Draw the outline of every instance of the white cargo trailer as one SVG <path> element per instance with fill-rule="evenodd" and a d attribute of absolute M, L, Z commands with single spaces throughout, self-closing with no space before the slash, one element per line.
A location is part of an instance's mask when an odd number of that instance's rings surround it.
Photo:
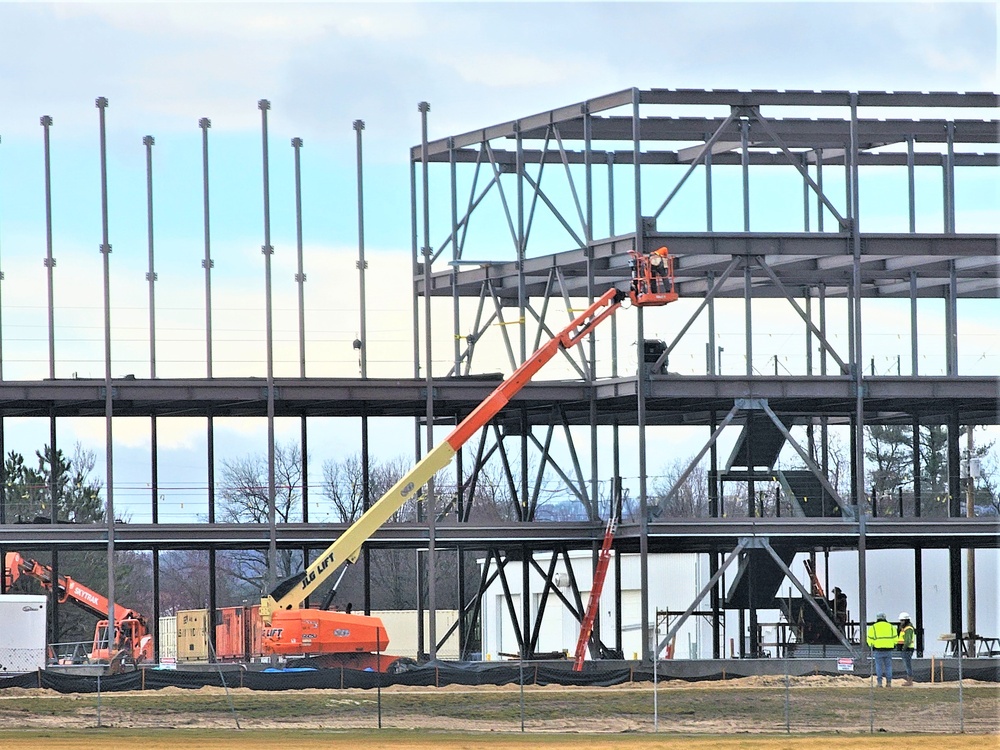
<path fill-rule="evenodd" d="M 0 674 L 9 674 L 29 672 L 44 668 L 46 663 L 46 628 L 47 598 L 41 595 L 30 595 L 9 594 L 0 596 Z"/>

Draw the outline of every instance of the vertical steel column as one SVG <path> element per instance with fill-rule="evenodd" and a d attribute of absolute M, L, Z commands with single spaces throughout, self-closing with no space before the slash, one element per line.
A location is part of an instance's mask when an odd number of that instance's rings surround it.
<path fill-rule="evenodd" d="M 744 116 L 741 120 L 741 160 L 743 200 L 743 230 L 748 233 L 750 229 L 749 139 L 749 119 Z M 746 374 L 749 378 L 753 375 L 752 354 L 752 276 L 749 256 L 747 256 L 744 271 L 745 297 L 745 320 Z M 752 491 L 748 493 L 748 504 L 752 509 L 753 501 Z"/>
<path fill-rule="evenodd" d="M 428 452 L 434 448 L 433 430 L 434 416 L 432 362 L 431 270 L 432 254 L 430 243 L 428 130 L 427 114 L 431 108 L 427 102 L 422 102 L 417 106 L 421 116 L 421 147 L 423 202 L 423 241 L 425 300 L 426 394 L 426 448 Z M 426 484 L 426 504 L 428 531 L 427 572 L 427 600 L 429 615 L 428 629 L 429 655 L 431 659 L 436 658 L 436 512 L 434 477 Z M 424 612 L 418 611 L 418 626 L 422 627 Z M 422 652 L 423 642 L 421 638 L 419 645 Z"/>
<path fill-rule="evenodd" d="M 460 375 L 461 347 L 460 297 L 458 291 L 458 262 L 461 258 L 461 248 L 458 241 L 459 227 L 457 193 L 457 164 L 454 138 L 449 137 L 447 141 L 449 157 L 451 226 L 452 267 L 453 339 L 454 375 Z M 459 450 L 455 458 L 456 513 L 458 518 L 464 518 L 464 476 L 463 451 Z M 458 549 L 459 584 L 462 588 L 462 573 L 464 569 L 464 560 L 462 551 Z M 464 628 L 460 625 L 460 651 L 464 646 Z M 456 414 L 456 424 L 458 419 Z"/>
<path fill-rule="evenodd" d="M 46 256 L 43 262 L 47 270 L 47 292 L 48 336 L 49 379 L 55 379 L 54 317 L 54 287 L 53 270 L 56 264 L 53 253 L 52 211 L 51 190 L 51 168 L 50 129 L 53 123 L 52 117 L 47 115 L 40 118 L 40 123 L 43 128 L 44 150 L 45 211 L 46 215 Z"/>
<path fill-rule="evenodd" d="M 717 375 L 715 320 L 714 297 L 709 300 L 708 311 L 707 371 L 709 375 Z M 704 160 L 705 168 L 706 231 L 712 233 L 714 224 L 713 215 L 712 176 L 712 156 L 710 148 L 705 154 Z M 714 285 L 714 272 L 709 272 L 707 280 L 707 293 L 711 295 Z M 706 141 L 712 136 L 706 136 Z"/>
<path fill-rule="evenodd" d="M 151 548 L 153 597 L 153 612 L 152 617 L 154 652 L 154 660 L 158 663 L 161 657 L 160 630 L 160 583 L 159 576 L 160 572 L 159 557 L 159 549 L 155 546 Z"/>
<path fill-rule="evenodd" d="M 801 167 L 805 173 L 803 176 L 803 223 L 804 232 L 808 233 L 810 230 L 810 188 L 809 181 L 805 178 L 808 174 L 808 160 L 806 154 L 803 154 L 801 158 Z"/>
<path fill-rule="evenodd" d="M 713 199 L 712 176 L 712 156 L 710 148 L 704 155 L 705 175 L 706 207 L 706 232 L 713 232 Z M 706 142 L 711 136 L 706 136 Z"/>
<path fill-rule="evenodd" d="M 416 165 L 411 153 L 410 172 L 411 223 L 411 242 L 413 287 L 412 294 L 412 326 L 414 379 L 419 379 L 421 362 L 420 345 L 418 289 L 416 283 L 417 275 L 428 273 L 424 263 L 420 261 L 420 254 L 418 226 Z M 418 580 L 417 599 L 418 616 L 417 627 L 417 644 L 418 654 L 423 653 L 423 645 L 425 641 L 423 619 L 423 578 L 418 553 L 417 558 L 417 576 Z M 414 459 L 419 460 L 422 455 L 422 439 L 418 417 L 414 418 Z M 421 163 L 426 164 L 426 150 L 421 146 Z M 417 503 L 417 516 L 420 521 L 421 500 L 418 494 Z M 422 103 L 418 107 L 426 105 Z"/>
<path fill-rule="evenodd" d="M 813 376 L 813 355 L 812 326 L 806 325 L 806 374 L 809 378 Z M 807 429 L 808 452 L 810 457 L 814 462 L 816 459 L 816 445 L 815 438 L 814 419 L 810 418 Z M 812 323 L 812 293 L 810 287 L 804 287 L 803 291 L 804 295 L 805 311 L 807 320 Z M 776 499 L 776 510 L 778 506 L 778 502 Z"/>
<path fill-rule="evenodd" d="M 914 581 L 915 605 L 916 653 L 919 658 L 923 658 L 925 645 L 924 626 L 923 578 L 922 565 L 922 549 L 916 548 L 914 551 Z"/>
<path fill-rule="evenodd" d="M 949 584 L 950 606 L 950 630 L 955 636 L 956 648 L 961 648 L 963 638 L 962 573 L 961 548 L 957 544 L 953 544 L 948 547 L 949 559 Z"/>
<path fill-rule="evenodd" d="M 816 151 L 816 182 L 818 190 L 817 193 L 817 232 L 824 232 L 824 215 L 825 207 L 823 203 L 823 149 L 819 147 Z"/>
<path fill-rule="evenodd" d="M 294 175 L 294 193 L 296 224 L 296 249 L 297 271 L 294 277 L 297 285 L 298 300 L 299 350 L 300 378 L 306 378 L 304 291 L 304 284 L 306 280 L 303 264 L 303 234 L 301 184 L 301 149 L 304 141 L 298 137 L 293 137 L 290 142 L 293 149 Z"/>
<path fill-rule="evenodd" d="M 270 108 L 270 102 L 264 98 L 257 103 L 261 114 L 263 212 L 264 243 L 261 250 L 264 257 L 265 289 L 266 362 L 268 469 L 268 532 L 269 536 L 268 557 L 268 588 L 273 589 L 276 584 L 277 567 L 276 544 L 276 526 L 275 447 L 274 417 L 275 413 L 275 389 L 274 382 L 271 259 L 273 252 L 271 243 L 270 224 L 268 138 L 267 112 Z"/>
<path fill-rule="evenodd" d="M 745 316 L 745 338 L 746 360 L 746 373 L 747 377 L 752 377 L 753 373 L 752 326 L 752 273 L 750 265 L 750 259 L 747 255 L 744 271 Z"/>
<path fill-rule="evenodd" d="M 363 132 L 365 128 L 365 121 L 358 119 L 351 124 L 356 134 L 356 169 L 358 220 L 358 253 L 357 268 L 359 272 L 359 354 L 360 370 L 362 379 L 367 379 L 367 324 L 366 281 L 367 261 L 365 255 L 364 193 L 363 172 Z M 361 417 L 362 473 L 362 496 L 363 510 L 367 511 L 370 506 L 369 424 L 366 404 Z M 367 616 L 371 612 L 371 549 L 366 543 L 362 548 L 364 572 L 364 611 Z M 305 428 L 303 424 L 303 440 L 305 440 Z"/>
<path fill-rule="evenodd" d="M 914 377 L 918 375 L 919 371 L 918 348 L 918 320 L 917 275 L 915 271 L 910 271 L 910 324 L 911 346 L 911 373 Z"/>
<path fill-rule="evenodd" d="M 447 140 L 449 159 L 450 185 L 451 233 L 452 260 L 451 277 L 452 287 L 454 375 L 460 375 L 461 348 L 460 312 L 458 286 L 458 262 L 460 258 L 460 250 L 458 242 L 458 236 L 457 173 L 456 152 L 454 138 L 450 137 Z"/>
<path fill-rule="evenodd" d="M 208 637 L 210 661 L 216 661 L 217 650 L 216 629 L 214 626 L 215 616 L 218 607 L 217 592 L 217 553 L 214 547 L 208 550 L 209 590 L 208 611 Z"/>
<path fill-rule="evenodd" d="M 204 242 L 205 256 L 202 261 L 205 274 L 206 350 L 206 360 L 207 376 L 210 380 L 213 376 L 212 327 L 211 270 L 214 266 L 214 262 L 211 257 L 210 226 L 209 171 L 208 130 L 211 126 L 210 118 L 199 118 L 199 126 L 202 132 L 203 206 Z"/>
<path fill-rule="evenodd" d="M 150 378 L 156 379 L 155 333 L 155 293 L 154 288 L 157 277 L 154 264 L 154 232 L 152 158 L 152 147 L 155 143 L 154 136 L 146 135 L 142 142 L 145 148 L 146 166 L 147 204 L 147 228 L 148 270 L 145 277 L 148 283 L 149 314 Z"/>
<path fill-rule="evenodd" d="M 828 425 L 829 419 L 826 415 L 820 419 L 820 450 L 821 464 L 824 477 L 829 477 L 829 436 Z M 820 283 L 818 289 L 819 313 L 819 325 L 821 337 L 825 342 L 827 340 L 826 325 L 826 287 L 824 283 Z M 827 349 L 823 345 L 820 352 L 820 376 L 827 376 Z"/>
<path fill-rule="evenodd" d="M 914 412 L 912 427 L 912 460 L 913 482 L 914 508 L 914 515 L 918 517 L 922 516 L 922 474 L 920 448 L 920 423 L 918 415 Z"/>
<path fill-rule="evenodd" d="M 637 367 L 636 376 L 639 483 L 639 531 L 641 608 L 642 658 L 645 662 L 652 658 L 651 643 L 649 593 L 648 549 L 649 517 L 647 490 L 646 433 L 646 409 L 647 369 L 643 360 L 644 340 L 644 310 L 640 306 L 637 311 Z M 632 88 L 632 113 L 635 249 L 639 253 L 645 252 L 645 248 L 641 201 L 641 147 L 640 91 Z"/>
<path fill-rule="evenodd" d="M 949 262 L 949 283 L 946 296 L 946 355 L 947 359 L 946 368 L 948 376 L 958 376 L 957 294 L 956 263 L 952 258 Z M 954 122 L 948 122 L 946 126 L 946 139 L 947 151 L 943 166 L 944 177 L 943 181 L 944 193 L 944 234 L 955 234 L 954 138 Z"/>
<path fill-rule="evenodd" d="M 59 498 L 59 467 L 57 459 L 57 429 L 54 403 L 49 408 L 49 457 L 50 469 L 49 488 L 50 520 L 52 524 L 58 524 Z M 59 612 L 60 606 L 58 593 L 54 588 L 52 594 L 51 613 L 53 642 L 60 642 Z M 57 548 L 53 548 L 51 565 L 53 578 L 57 580 L 59 573 L 59 556 Z"/>
<path fill-rule="evenodd" d="M 854 499 L 863 531 L 865 510 L 863 499 L 865 495 L 864 452 L 864 390 L 862 361 L 863 357 L 861 307 L 861 246 L 859 216 L 860 209 L 858 160 L 859 156 L 858 111 L 857 94 L 853 92 L 850 96 L 850 147 L 847 154 L 849 167 L 848 181 L 849 207 L 851 222 L 851 242 L 853 254 L 852 281 L 853 338 L 852 342 L 855 396 L 854 433 L 852 464 L 854 468 Z M 865 626 L 867 615 L 867 593 L 866 554 L 862 532 L 859 548 L 859 621 Z"/>
<path fill-rule="evenodd" d="M 306 375 L 304 291 L 304 284 L 307 279 L 304 269 L 304 253 L 301 184 L 301 150 L 303 143 L 302 138 L 295 137 L 290 140 L 294 153 L 294 181 L 296 228 L 296 249 L 297 271 L 294 278 L 297 284 L 298 300 L 298 310 L 300 377 L 304 379 Z M 308 441 L 307 416 L 303 413 L 300 418 L 300 439 L 302 474 L 302 523 L 309 523 L 308 503 L 309 484 L 308 479 Z M 309 564 L 308 549 L 303 548 L 303 563 L 306 568 Z"/>
<path fill-rule="evenodd" d="M 742 194 L 743 204 L 743 232 L 750 232 L 750 199 L 749 168 L 749 119 L 745 116 L 740 119 L 741 145 Z"/>
<path fill-rule="evenodd" d="M 722 518 L 718 478 L 718 456 L 717 441 L 712 441 L 710 449 L 710 464 L 708 476 L 709 515 L 714 518 Z M 721 655 L 720 648 L 723 636 L 722 628 L 721 599 L 721 581 L 711 588 L 710 597 L 710 603 L 712 614 L 713 659 L 719 659 Z M 719 551 L 713 548 L 708 554 L 710 579 L 715 577 L 719 569 Z M 714 435 L 718 427 L 717 413 L 713 410 L 710 414 L 710 434 Z"/>
<path fill-rule="evenodd" d="M 953 408 L 948 416 L 947 441 L 948 484 L 949 490 L 948 516 L 955 519 L 961 515 L 960 510 L 961 483 L 960 470 L 961 459 L 959 435 L 960 431 L 959 414 L 957 408 Z M 949 550 L 950 617 L 950 627 L 956 638 L 956 647 L 961 647 L 962 621 L 962 578 L 961 549 L 956 545 L 950 545 Z"/>
<path fill-rule="evenodd" d="M 612 418 L 612 442 L 613 484 L 615 495 L 617 515 L 621 520 L 622 512 L 622 487 L 620 459 L 620 427 L 617 417 Z M 614 558 L 615 584 L 615 620 L 616 648 L 623 656 L 622 613 L 620 604 L 622 597 L 622 562 L 621 555 L 616 554 Z M 609 236 L 613 237 L 615 233 L 614 180 L 614 154 L 609 152 L 605 155 L 608 171 L 608 206 Z M 612 316 L 610 321 L 611 329 L 611 378 L 618 378 L 618 349 L 616 316 Z"/>
<path fill-rule="evenodd" d="M 152 147 L 155 143 L 154 136 L 146 135 L 142 141 L 145 148 L 147 185 L 147 226 L 148 270 L 146 274 L 148 285 L 149 313 L 150 376 L 153 380 L 157 377 L 156 368 L 155 283 L 157 279 L 154 260 L 154 227 L 152 161 Z M 150 420 L 151 452 L 151 514 L 153 523 L 159 523 L 158 513 L 158 436 L 156 415 L 151 415 Z M 154 585 L 158 587 L 158 582 L 154 578 Z"/>
<path fill-rule="evenodd" d="M 957 299 L 958 295 L 957 282 L 956 262 L 953 258 L 948 264 L 949 268 L 949 282 L 946 295 L 946 309 L 945 320 L 947 341 L 946 345 L 947 363 L 947 376 L 954 377 L 958 376 L 958 342 Z"/>
<path fill-rule="evenodd" d="M 720 364 L 717 359 L 718 349 L 716 342 L 715 298 L 713 295 L 708 304 L 708 335 L 707 350 L 708 374 L 713 376 L 720 374 Z M 715 284 L 715 271 L 709 271 L 707 277 L 707 293 L 712 294 Z"/>
<path fill-rule="evenodd" d="M 909 232 L 914 234 L 916 230 L 915 193 L 915 168 L 914 135 L 906 135 L 907 151 L 907 158 L 906 162 L 907 168 L 908 190 L 908 202 Z"/>
<path fill-rule="evenodd" d="M 39 120 L 43 127 L 46 217 L 46 241 L 47 253 L 43 263 L 47 269 L 48 301 L 49 379 L 55 379 L 54 320 L 54 285 L 53 270 L 56 264 L 52 254 L 51 162 L 50 135 L 49 131 L 53 121 L 50 116 L 44 116 Z M 58 520 L 57 464 L 56 460 L 56 422 L 54 408 L 50 406 L 49 413 L 50 436 L 49 440 L 50 462 L 50 522 L 56 524 Z M 53 590 L 51 609 L 52 635 L 53 641 L 59 641 L 59 604 L 57 592 Z M 53 576 L 58 576 L 58 551 L 52 549 L 52 566 Z M 1 463 L 4 456 L 0 456 Z"/>
<path fill-rule="evenodd" d="M 105 374 L 104 378 L 106 437 L 106 498 L 107 546 L 109 622 L 114 623 L 115 591 L 115 519 L 113 499 L 114 482 L 113 465 L 113 436 L 112 427 L 113 405 L 113 390 L 111 376 L 111 330 L 110 307 L 110 262 L 111 245 L 109 239 L 107 158 L 106 137 L 106 109 L 109 101 L 104 96 L 94 100 L 99 112 L 101 184 L 102 243 L 100 248 L 103 258 L 104 322 L 104 344 Z"/>
<path fill-rule="evenodd" d="M 524 269 L 526 254 L 526 244 L 524 214 L 524 179 L 525 169 L 521 125 L 518 121 L 513 124 L 516 137 L 516 186 L 517 208 L 517 248 L 519 331 L 519 363 L 523 363 L 527 357 L 527 341 L 526 318 L 527 298 Z M 528 469 L 528 435 L 530 428 L 527 418 L 526 407 L 519 408 L 521 424 L 520 445 L 520 490 L 521 520 L 529 520 L 533 519 L 533 511 L 529 510 Z"/>
<path fill-rule="evenodd" d="M 585 188 L 585 231 L 587 266 L 587 291 L 588 305 L 593 305 L 595 298 L 595 272 L 593 258 L 593 185 L 592 162 L 592 120 L 589 104 L 585 103 L 581 107 L 584 120 L 584 166 Z M 590 364 L 590 384 L 589 403 L 591 479 L 590 516 L 595 519 L 600 518 L 600 509 L 598 435 L 598 419 L 596 389 L 597 369 L 596 336 L 592 331 L 588 337 L 588 356 Z M 594 626 L 596 637 L 600 639 L 600 617 Z M 609 506 L 609 518 L 612 512 Z"/>

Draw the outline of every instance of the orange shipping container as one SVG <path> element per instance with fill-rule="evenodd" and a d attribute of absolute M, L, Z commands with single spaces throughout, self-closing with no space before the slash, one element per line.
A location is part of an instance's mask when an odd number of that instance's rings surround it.
<path fill-rule="evenodd" d="M 216 611 L 216 648 L 217 658 L 221 661 L 247 661 L 262 655 L 261 644 L 261 624 L 259 620 L 259 605 L 226 607 Z"/>

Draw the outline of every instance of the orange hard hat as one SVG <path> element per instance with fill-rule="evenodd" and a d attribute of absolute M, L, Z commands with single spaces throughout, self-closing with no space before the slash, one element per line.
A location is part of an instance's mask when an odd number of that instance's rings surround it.
<path fill-rule="evenodd" d="M 655 251 L 656 255 L 665 256 L 669 255 L 669 251 L 666 246 L 662 246 Z"/>

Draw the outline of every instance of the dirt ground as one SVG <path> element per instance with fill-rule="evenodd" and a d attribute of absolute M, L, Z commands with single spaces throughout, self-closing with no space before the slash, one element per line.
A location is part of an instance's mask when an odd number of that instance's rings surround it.
<path fill-rule="evenodd" d="M 499 734 L 484 735 L 444 733 L 432 735 L 392 730 L 341 733 L 331 732 L 279 732 L 200 730 L 168 730 L 148 731 L 112 730 L 41 732 L 11 732 L 0 729 L 0 747 L 22 750 L 76 750 L 103 746 L 140 747 L 144 750 L 272 750 L 312 750 L 321 748 L 327 750 L 431 750 L 524 750 L 531 748 L 606 750 L 772 750 L 815 750 L 819 741 L 825 746 L 861 750 L 995 750 L 998 745 L 997 736 L 953 735 L 922 736 L 906 735 L 871 736 L 815 735 L 804 737 L 696 737 L 577 734 L 573 735 Z"/>
<path fill-rule="evenodd" d="M 1000 684 L 965 681 L 961 714 L 956 683 L 922 684 L 875 692 L 867 678 L 844 675 L 795 677 L 786 692 L 784 676 L 749 677 L 717 682 L 658 682 L 657 714 L 654 727 L 652 684 L 637 683 L 606 687 L 528 686 L 522 698 L 520 686 L 387 687 L 381 691 L 312 689 L 272 692 L 205 687 L 107 693 L 61 694 L 51 690 L 10 688 L 0 691 L 0 748 L 89 748 L 108 744 L 155 750 L 162 748 L 256 749 L 329 748 L 415 750 L 445 750 L 488 747 L 493 750 L 533 747 L 564 747 L 627 750 L 634 748 L 793 750 L 815 748 L 817 735 L 837 746 L 872 750 L 910 748 L 921 750 L 1000 748 Z M 523 715 L 525 734 L 518 732 Z"/>

